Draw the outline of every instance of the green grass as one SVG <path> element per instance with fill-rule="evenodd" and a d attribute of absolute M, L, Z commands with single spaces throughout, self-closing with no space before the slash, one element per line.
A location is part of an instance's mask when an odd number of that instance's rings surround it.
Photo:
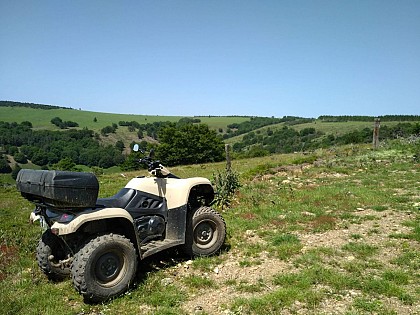
<path fill-rule="evenodd" d="M 347 244 L 345 244 L 342 248 L 342 249 L 351 253 L 358 257 L 356 258 L 362 259 L 366 259 L 370 257 L 371 257 L 377 253 L 378 249 L 376 246 L 368 245 L 370 244 L 360 243 L 351 242 Z"/>
<path fill-rule="evenodd" d="M 301 158 L 300 154 L 278 155 L 267 157 L 233 161 L 232 167 L 239 174 L 242 185 L 230 208 L 222 212 L 228 231 L 226 246 L 219 255 L 194 259 L 185 269 L 185 258 L 162 255 L 141 265 L 136 286 L 125 295 L 103 304 L 88 306 L 74 290 L 70 280 L 59 283 L 48 282 L 36 265 L 34 253 L 41 230 L 37 225 L 29 225 L 27 220 L 34 206 L 19 196 L 9 175 L 0 175 L 0 301 L 3 314 L 191 314 L 195 311 L 186 307 L 192 300 L 199 304 L 210 295 L 225 298 L 222 302 L 212 301 L 231 314 L 323 314 L 323 302 L 344 304 L 344 314 L 405 314 L 407 309 L 413 311 L 419 306 L 420 263 L 419 244 L 418 188 L 419 168 L 406 153 L 411 148 L 390 146 L 373 153 L 368 146 L 347 146 L 326 150 L 320 150 L 313 153 L 326 163 L 294 173 L 291 168 L 278 172 L 285 166 L 290 166 Z M 146 171 L 110 173 L 99 176 L 101 198 L 114 194 L 134 176 L 145 175 Z M 225 163 L 178 166 L 171 170 L 182 177 L 201 176 L 211 178 L 215 171 L 224 169 Z M 383 223 L 392 216 L 392 225 L 401 227 L 395 230 Z M 281 271 L 265 270 L 267 261 Z M 213 314 L 214 310 L 203 309 L 202 314 Z M 390 159 L 385 163 L 377 160 Z M 319 241 L 307 242 L 312 238 Z M 234 274 L 227 273 L 234 268 Z M 255 278 L 249 277 L 255 271 Z M 217 266 L 219 273 L 213 272 Z"/>
<path fill-rule="evenodd" d="M 250 283 L 246 281 L 241 281 L 237 284 L 236 285 L 235 289 L 239 292 L 244 293 L 257 293 L 263 291 L 263 290 L 266 286 L 263 282 L 263 280 L 261 279 L 255 283 Z"/>
<path fill-rule="evenodd" d="M 7 122 L 14 122 L 31 121 L 35 130 L 39 129 L 58 130 L 60 129 L 51 123 L 51 119 L 55 117 L 59 117 L 64 121 L 73 121 L 78 123 L 80 128 L 86 128 L 99 132 L 103 127 L 112 125 L 114 123 L 118 124 L 121 121 L 136 121 L 140 124 L 144 124 L 156 122 L 167 121 L 176 122 L 185 116 L 170 116 L 148 115 L 122 114 L 94 112 L 90 111 L 71 109 L 56 109 L 44 110 L 21 107 L 4 107 L 0 106 L 0 114 L 1 120 Z M 248 120 L 251 118 L 234 116 L 228 117 L 198 117 L 202 123 L 208 124 L 211 128 L 216 129 L 222 128 L 226 132 L 226 126 L 233 123 L 240 123 Z M 127 127 L 118 127 L 122 130 L 127 130 Z M 98 122 L 93 122 L 96 116 Z"/>
<path fill-rule="evenodd" d="M 272 246 L 271 250 L 275 252 L 276 257 L 282 260 L 285 260 L 300 252 L 302 246 L 299 239 L 295 235 L 291 234 L 278 234 L 272 236 L 270 242 Z"/>
<path fill-rule="evenodd" d="M 201 289 L 214 287 L 216 286 L 214 281 L 208 278 L 200 276 L 195 275 L 191 275 L 186 277 L 183 279 L 184 284 L 190 288 L 195 289 Z"/>
<path fill-rule="evenodd" d="M 278 287 L 275 291 L 261 297 L 257 297 L 246 299 L 240 298 L 235 301 L 232 306 L 232 310 L 239 310 L 253 314 L 268 314 L 279 313 L 285 309 L 289 308 L 293 302 L 298 301 L 305 304 L 308 310 L 313 310 L 317 308 L 320 302 L 327 293 L 335 292 L 337 294 L 343 293 L 348 290 L 358 290 L 367 296 L 369 295 L 378 296 L 383 295 L 391 297 L 396 297 L 405 304 L 412 304 L 414 298 L 403 289 L 395 284 L 393 275 L 391 281 L 386 279 L 377 279 L 369 276 L 365 277 L 356 276 L 336 271 L 330 268 L 326 268 L 319 265 L 315 265 L 296 273 L 280 274 L 274 277 L 273 284 Z M 366 299 L 357 298 L 353 303 L 353 307 L 367 311 L 383 309 L 382 304 L 374 303 L 370 304 L 366 303 Z M 389 278 L 389 271 L 383 275 Z M 401 279 L 401 273 L 396 278 Z M 320 286 L 325 289 L 315 289 Z"/>
<path fill-rule="evenodd" d="M 384 306 L 382 301 L 376 299 L 372 299 L 364 297 L 359 297 L 354 300 L 352 307 L 354 308 L 354 311 L 349 312 L 348 314 L 373 314 L 390 315 L 394 315 L 399 314 L 395 311 L 389 309 Z"/>
<path fill-rule="evenodd" d="M 223 257 L 219 256 L 213 256 L 209 257 L 197 257 L 197 258 L 193 260 L 191 265 L 194 270 L 196 270 L 204 272 L 208 272 L 212 271 L 219 265 L 223 262 Z"/>
<path fill-rule="evenodd" d="M 410 270 L 416 271 L 420 270 L 420 251 L 416 250 L 409 247 L 407 248 L 403 248 L 402 253 L 394 259 L 393 258 L 392 263 L 398 266 L 402 267 L 407 268 Z"/>
<path fill-rule="evenodd" d="M 313 128 L 317 131 L 322 132 L 326 134 L 331 134 L 335 136 L 340 136 L 345 134 L 356 130 L 360 130 L 366 128 L 373 129 L 374 122 L 349 121 L 347 122 L 322 122 L 316 119 L 314 122 L 295 125 L 289 126 L 287 127 L 297 130 L 295 131 L 300 131 L 306 128 Z M 268 129 L 274 131 L 284 128 L 284 126 L 288 126 L 285 123 L 274 124 L 276 125 L 265 126 L 253 132 L 259 132 L 265 135 Z M 241 141 L 244 135 L 240 135 L 235 137 L 226 139 L 226 143 L 233 143 Z M 381 126 L 387 126 L 392 127 L 402 122 L 395 121 L 393 122 L 381 122 Z"/>
<path fill-rule="evenodd" d="M 319 304 L 321 300 L 321 294 L 318 292 L 310 290 L 301 290 L 295 287 L 286 287 L 264 295 L 262 297 L 248 298 L 250 299 L 243 298 L 239 298 L 234 301 L 232 305 L 231 310 L 240 314 L 280 314 L 281 311 L 290 306 L 297 301 L 309 305 L 310 310 L 314 310 Z"/>
<path fill-rule="evenodd" d="M 350 122 L 322 122 L 317 120 L 313 122 L 292 126 L 293 129 L 300 131 L 306 128 L 314 128 L 318 131 L 324 132 L 325 134 L 342 135 L 348 133 L 355 130 L 360 130 L 366 128 L 372 129 L 375 122 L 348 121 Z M 381 122 L 381 126 L 387 126 L 391 127 L 396 125 L 401 122 Z"/>

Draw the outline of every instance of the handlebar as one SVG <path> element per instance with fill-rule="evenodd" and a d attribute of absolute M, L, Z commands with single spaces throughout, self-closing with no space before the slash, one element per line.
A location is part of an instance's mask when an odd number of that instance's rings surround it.
<path fill-rule="evenodd" d="M 159 160 L 153 160 L 154 156 L 154 150 L 152 149 L 147 157 L 142 157 L 144 158 L 139 159 L 139 162 L 146 165 L 149 173 L 156 177 L 161 178 L 167 177 L 171 175 L 170 171 L 163 166 Z M 134 151 L 140 151 L 138 145 L 136 144 L 133 148 Z M 144 153 L 144 150 L 140 152 Z"/>
<path fill-rule="evenodd" d="M 167 177 L 170 173 L 161 163 L 159 160 L 153 160 L 152 160 L 151 156 L 140 159 L 139 162 L 146 165 L 148 169 L 148 172 L 154 176 L 161 178 Z"/>

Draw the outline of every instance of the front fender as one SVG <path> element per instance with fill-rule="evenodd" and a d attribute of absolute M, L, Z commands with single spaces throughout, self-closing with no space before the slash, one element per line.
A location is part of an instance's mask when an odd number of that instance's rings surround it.
<path fill-rule="evenodd" d="M 61 223 L 55 222 L 51 227 L 52 232 L 58 236 L 67 235 L 76 232 L 82 225 L 88 222 L 96 221 L 105 219 L 120 218 L 126 219 L 132 223 L 133 223 L 133 219 L 129 213 L 125 210 L 121 208 L 104 208 L 106 209 L 97 210 L 90 212 L 81 214 L 69 223 Z"/>
<path fill-rule="evenodd" d="M 191 191 L 195 188 L 200 187 L 208 187 L 213 193 L 213 189 L 211 183 L 208 179 L 199 177 L 195 177 L 193 178 L 168 180 L 168 183 L 166 191 L 166 196 L 169 209 L 178 208 L 183 206 L 187 204 L 190 196 Z"/>
<path fill-rule="evenodd" d="M 207 178 L 195 177 L 183 179 L 173 178 L 159 178 L 148 177 L 144 178 L 133 178 L 125 187 L 148 193 L 157 196 L 166 197 L 168 209 L 173 209 L 187 205 L 191 190 L 195 187 L 200 186 L 202 187 L 207 186 L 212 190 L 211 182 Z"/>

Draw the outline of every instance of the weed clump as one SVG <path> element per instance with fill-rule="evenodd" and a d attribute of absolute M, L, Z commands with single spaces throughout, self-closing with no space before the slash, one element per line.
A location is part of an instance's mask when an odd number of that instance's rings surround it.
<path fill-rule="evenodd" d="M 213 180 L 215 184 L 216 191 L 216 195 L 214 200 L 214 204 L 219 208 L 223 209 L 230 206 L 232 200 L 236 192 L 241 186 L 238 174 L 230 169 L 228 169 L 224 172 L 219 171 L 213 176 Z"/>

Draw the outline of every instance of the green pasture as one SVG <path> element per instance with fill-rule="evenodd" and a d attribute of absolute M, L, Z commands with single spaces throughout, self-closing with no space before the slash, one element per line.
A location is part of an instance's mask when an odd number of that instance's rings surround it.
<path fill-rule="evenodd" d="M 59 117 L 64 121 L 73 121 L 78 123 L 80 128 L 87 128 L 97 132 L 105 126 L 109 126 L 120 121 L 136 121 L 140 124 L 144 124 L 156 122 L 167 121 L 176 122 L 184 116 L 170 116 L 148 115 L 119 114 L 95 112 L 73 109 L 54 109 L 46 110 L 21 107 L 6 107 L 0 106 L 0 121 L 11 122 L 15 122 L 19 123 L 25 121 L 30 121 L 35 129 L 59 130 L 60 129 L 51 123 L 51 119 L 55 117 Z M 227 125 L 234 123 L 241 123 L 250 119 L 246 117 L 211 117 L 206 116 L 202 117 L 198 117 L 202 123 L 208 124 L 211 128 L 216 129 L 222 128 L 225 132 Z M 96 116 L 97 122 L 93 122 Z"/>
<path fill-rule="evenodd" d="M 125 315 L 134 314 L 340 314 L 417 314 L 420 309 L 420 201 L 419 188 L 420 166 L 413 157 L 419 143 L 393 142 L 384 143 L 377 152 L 365 145 L 339 147 L 314 151 L 313 155 L 291 154 L 233 161 L 232 166 L 240 178 L 241 186 L 228 209 L 218 209 L 226 220 L 228 235 L 225 246 L 220 254 L 207 258 L 198 258 L 190 262 L 175 251 L 165 252 L 141 263 L 135 286 L 124 295 L 108 302 L 96 305 L 85 304 L 73 288 L 70 279 L 57 283 L 48 282 L 35 262 L 35 247 L 42 232 L 39 226 L 28 224 L 28 218 L 34 206 L 19 195 L 9 175 L 0 175 L 0 292 L 1 314 Z M 112 195 L 125 185 L 132 176 L 146 175 L 146 171 L 109 173 L 99 176 L 101 197 Z M 224 170 L 226 163 L 217 163 L 174 167 L 172 172 L 182 177 L 203 176 L 212 179 L 215 172 Z"/>
<path fill-rule="evenodd" d="M 366 128 L 373 130 L 374 126 L 374 122 L 351 121 L 345 122 L 323 122 L 318 120 L 310 123 L 300 124 L 291 127 L 298 131 L 302 130 L 306 128 L 314 128 L 326 134 L 332 134 L 338 136 L 351 132 L 355 130 L 360 130 Z M 403 122 L 397 121 L 392 121 L 390 122 L 381 122 L 381 126 L 387 126 L 391 127 Z M 412 121 L 408 123 L 413 123 Z"/>
<path fill-rule="evenodd" d="M 326 134 L 331 134 L 335 136 L 341 136 L 356 130 L 361 130 L 365 128 L 371 129 L 373 131 L 374 126 L 374 122 L 355 121 L 339 122 L 323 122 L 320 120 L 316 120 L 312 122 L 294 125 L 287 125 L 286 123 L 282 123 L 266 126 L 259 129 L 253 132 L 260 132 L 264 135 L 268 129 L 273 131 L 284 128 L 286 126 L 295 130 L 300 131 L 306 128 L 313 128 L 318 131 L 322 132 Z M 240 135 L 238 136 L 226 139 L 225 142 L 232 144 L 241 141 L 244 135 Z M 386 122 L 381 122 L 381 126 L 386 126 L 391 127 L 395 126 L 400 123 L 405 123 L 402 121 L 388 121 Z M 409 121 L 408 123 L 413 123 L 413 121 Z"/>

